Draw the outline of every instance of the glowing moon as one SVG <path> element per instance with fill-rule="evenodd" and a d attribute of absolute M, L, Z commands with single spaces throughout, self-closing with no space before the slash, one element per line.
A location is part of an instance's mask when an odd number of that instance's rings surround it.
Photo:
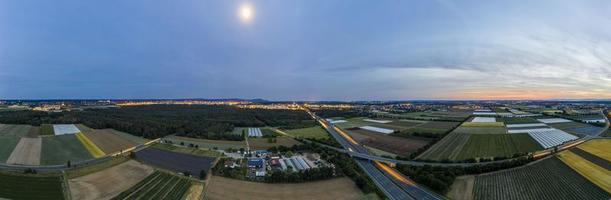
<path fill-rule="evenodd" d="M 239 16 L 243 22 L 250 22 L 253 17 L 254 13 L 253 9 L 250 5 L 246 4 L 244 4 L 240 6 L 239 12 Z"/>

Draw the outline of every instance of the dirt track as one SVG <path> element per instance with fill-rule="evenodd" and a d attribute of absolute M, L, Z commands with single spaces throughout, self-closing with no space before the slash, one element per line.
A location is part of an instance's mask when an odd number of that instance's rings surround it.
<path fill-rule="evenodd" d="M 235 199 L 249 199 L 253 200 L 258 199 L 290 199 L 295 200 L 318 199 L 342 200 L 351 199 L 360 199 L 363 195 L 353 182 L 348 178 L 337 178 L 328 180 L 304 183 L 288 184 L 277 184 L 257 183 L 232 179 L 216 176 L 212 176 L 206 190 L 205 199 L 215 200 L 220 199 L 224 200 Z"/>
<path fill-rule="evenodd" d="M 150 167 L 133 160 L 131 160 L 119 165 L 94 173 L 69 180 L 69 185 L 72 199 L 109 199 L 128 189 L 154 172 L 154 169 Z"/>
<path fill-rule="evenodd" d="M 8 165 L 9 164 L 32 165 L 40 165 L 40 159 L 42 142 L 41 138 L 27 138 L 23 137 L 25 138 L 21 138 L 19 142 L 7 160 Z"/>

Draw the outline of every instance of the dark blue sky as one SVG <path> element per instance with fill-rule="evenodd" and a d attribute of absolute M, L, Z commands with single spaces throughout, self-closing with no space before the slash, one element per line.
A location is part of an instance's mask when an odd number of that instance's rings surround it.
<path fill-rule="evenodd" d="M 416 1 L 329 1 L 307 0 L 283 1 L 119 0 L 100 1 L 60 0 L 51 1 L 8 0 L 0 2 L 0 99 L 29 98 L 260 98 L 279 100 L 467 99 L 512 98 L 611 98 L 611 1 L 494 1 Z M 242 20 L 238 13 L 242 5 L 250 5 L 254 14 L 248 22 Z"/>

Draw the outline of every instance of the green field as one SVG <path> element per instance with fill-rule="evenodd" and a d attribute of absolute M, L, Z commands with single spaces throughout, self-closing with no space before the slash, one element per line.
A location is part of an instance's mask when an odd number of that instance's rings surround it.
<path fill-rule="evenodd" d="M 497 118 L 498 123 L 499 122 L 503 122 L 506 124 L 521 124 L 538 123 L 542 123 L 535 119 L 527 117 L 526 118 L 510 117 L 504 117 L 502 118 Z"/>
<path fill-rule="evenodd" d="M 181 153 L 196 155 L 201 156 L 215 157 L 219 157 L 222 156 L 222 153 L 215 151 L 194 148 L 192 147 L 181 147 L 170 144 L 159 143 L 155 143 L 157 144 L 152 145 L 152 147 L 166 150 Z"/>
<path fill-rule="evenodd" d="M 576 122 L 568 122 L 566 123 L 559 123 L 549 124 L 551 127 L 563 130 L 565 129 L 578 128 L 586 127 L 589 125 L 585 124 Z"/>
<path fill-rule="evenodd" d="M 100 171 L 118 165 L 127 161 L 131 159 L 130 158 L 126 156 L 118 156 L 114 157 L 110 160 L 99 163 L 94 164 L 92 165 L 88 165 L 84 167 L 76 168 L 72 168 L 66 171 L 67 180 L 68 179 L 70 179 L 78 177 L 83 176 Z"/>
<path fill-rule="evenodd" d="M 64 199 L 62 184 L 62 180 L 60 176 L 44 176 L 42 175 L 28 176 L 16 174 L 0 173 L 0 199 L 4 198 L 20 200 L 21 199 L 51 200 L 60 199 Z"/>
<path fill-rule="evenodd" d="M 23 137 L 29 134 L 29 130 L 33 127 L 29 125 L 4 125 L 4 128 L 0 131 L 0 135 L 4 136 L 8 136 Z"/>
<path fill-rule="evenodd" d="M 380 114 L 380 115 L 392 118 L 412 119 L 421 120 L 432 120 L 455 121 L 463 121 L 472 114 L 470 111 L 427 111 L 425 112 L 415 112 L 396 114 Z"/>
<path fill-rule="evenodd" d="M 455 159 L 456 160 L 464 160 L 474 158 L 506 157 L 510 157 L 518 153 L 525 153 L 543 149 L 542 147 L 527 134 L 472 134 L 467 142 L 463 147 L 461 151 Z"/>
<path fill-rule="evenodd" d="M 464 146 L 472 135 L 468 134 L 463 134 L 452 132 L 446 136 L 417 157 L 416 158 L 420 160 L 433 160 L 437 161 L 444 160 L 454 160 L 462 150 Z"/>
<path fill-rule="evenodd" d="M 330 138 L 329 135 L 322 127 L 318 126 L 314 126 L 314 127 L 305 128 L 297 129 L 287 130 L 283 131 L 293 136 L 298 137 L 306 138 L 325 139 Z"/>
<path fill-rule="evenodd" d="M 17 144 L 19 143 L 20 138 L 16 137 L 6 136 L 0 136 L 0 163 L 5 163 L 8 158 Z"/>
<path fill-rule="evenodd" d="M 49 124 L 43 124 L 40 126 L 40 130 L 39 134 L 42 135 L 54 135 L 54 130 L 53 125 Z"/>
<path fill-rule="evenodd" d="M 123 138 L 138 144 L 143 144 L 149 141 L 149 140 L 144 138 L 132 135 L 128 133 L 126 133 L 112 129 L 110 129 L 114 134 L 118 135 Z"/>
<path fill-rule="evenodd" d="M 505 127 L 471 127 L 461 126 L 454 130 L 454 132 L 465 134 L 507 134 L 507 131 Z"/>
<path fill-rule="evenodd" d="M 408 135 L 413 134 L 444 134 L 460 124 L 461 123 L 455 122 L 448 122 L 430 121 L 410 128 L 402 131 L 399 133 L 402 134 Z"/>
<path fill-rule="evenodd" d="M 183 177 L 180 177 L 165 173 L 157 171 L 152 174 L 129 189 L 121 193 L 117 196 L 113 198 L 114 200 L 125 199 L 154 199 L 175 200 L 182 199 L 184 195 L 189 189 L 191 185 L 191 180 Z"/>
<path fill-rule="evenodd" d="M 176 136 L 169 136 L 162 139 L 165 140 L 170 141 L 174 144 L 178 144 L 182 143 L 187 146 L 190 144 L 197 145 L 200 147 L 198 148 L 212 149 L 216 148 L 221 149 L 226 149 L 231 148 L 235 149 L 246 148 L 246 142 L 244 141 L 237 141 L 217 140 L 213 140 L 201 139 L 191 138 Z"/>
<path fill-rule="evenodd" d="M 69 159 L 72 162 L 80 161 L 89 159 L 93 158 L 89 152 L 77 138 L 73 133 L 68 135 L 64 135 L 48 137 L 43 137 L 42 140 L 41 161 L 41 165 L 55 165 L 66 164 Z"/>

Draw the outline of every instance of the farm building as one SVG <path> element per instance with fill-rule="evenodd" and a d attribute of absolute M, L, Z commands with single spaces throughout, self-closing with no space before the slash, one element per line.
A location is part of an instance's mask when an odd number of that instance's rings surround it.
<path fill-rule="evenodd" d="M 260 158 L 250 158 L 249 160 L 248 158 L 247 164 L 248 168 L 263 168 L 264 166 L 264 159 Z"/>

